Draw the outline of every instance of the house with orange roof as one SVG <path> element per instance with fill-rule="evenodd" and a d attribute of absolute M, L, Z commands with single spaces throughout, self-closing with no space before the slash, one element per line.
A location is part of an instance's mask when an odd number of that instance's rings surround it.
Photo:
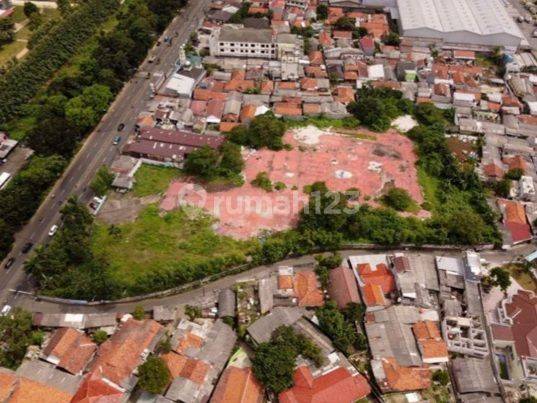
<path fill-rule="evenodd" d="M 126 397 L 124 393 L 118 387 L 103 380 L 102 375 L 100 371 L 94 371 L 87 374 L 70 403 L 94 403 L 102 401 L 109 403 L 120 403 L 125 401 Z"/>
<path fill-rule="evenodd" d="M 431 372 L 429 368 L 425 366 L 415 367 L 402 366 L 398 364 L 394 357 L 390 358 L 384 358 L 372 360 L 371 363 L 372 370 L 378 385 L 383 393 L 392 392 L 408 392 L 428 389 L 431 385 Z"/>
<path fill-rule="evenodd" d="M 305 366 L 299 366 L 295 371 L 293 378 L 294 386 L 279 394 L 278 399 L 280 403 L 298 403 L 321 402 L 332 402 L 335 398 L 338 402 L 345 403 L 352 403 L 365 397 L 370 394 L 371 389 L 365 377 L 357 373 L 353 375 L 347 368 L 341 367 L 325 373 L 319 376 L 314 377 L 309 367 Z"/>
<path fill-rule="evenodd" d="M 75 394 L 20 376 L 14 372 L 5 368 L 0 368 L 0 399 L 4 402 L 29 402 L 52 403 L 69 403 Z"/>
<path fill-rule="evenodd" d="M 357 271 L 359 278 L 364 286 L 368 284 L 379 285 L 384 295 L 389 295 L 395 291 L 395 280 L 393 275 L 389 269 L 386 263 L 379 263 L 372 265 L 369 263 L 360 263 L 357 267 Z"/>
<path fill-rule="evenodd" d="M 299 104 L 289 102 L 278 102 L 274 104 L 274 113 L 277 117 L 300 118 L 303 116 L 301 105 Z"/>
<path fill-rule="evenodd" d="M 230 366 L 224 372 L 217 385 L 214 393 L 211 399 L 210 403 L 262 403 L 264 399 L 263 394 L 263 388 L 261 384 L 255 377 L 250 367 L 242 368 Z"/>
<path fill-rule="evenodd" d="M 260 403 L 264 401 L 264 389 L 262 384 L 258 381 L 253 373 L 251 366 L 251 362 L 245 351 L 240 347 L 236 353 L 232 356 L 228 365 L 224 371 L 217 385 L 211 398 L 210 403 Z"/>
<path fill-rule="evenodd" d="M 293 290 L 298 302 L 298 307 L 318 307 L 324 305 L 324 296 L 319 284 L 316 274 L 313 269 L 310 270 L 300 271 L 294 275 L 293 282 Z"/>
<path fill-rule="evenodd" d="M 390 300 L 385 297 L 381 286 L 377 284 L 367 284 L 359 289 L 360 291 L 364 305 L 366 305 L 367 312 L 382 309 L 390 304 Z"/>
<path fill-rule="evenodd" d="M 424 363 L 431 364 L 445 363 L 449 361 L 447 345 L 442 338 L 438 324 L 432 321 L 427 320 L 423 321 L 420 321 L 414 324 L 412 328 Z"/>
<path fill-rule="evenodd" d="M 359 303 L 360 301 L 356 279 L 351 269 L 341 265 L 340 267 L 330 270 L 329 275 L 329 282 L 328 291 L 330 298 L 334 300 L 340 309 L 346 308 L 349 303 Z"/>
<path fill-rule="evenodd" d="M 497 203 L 502 213 L 503 218 L 502 223 L 504 228 L 503 235 L 503 247 L 506 248 L 522 243 L 531 241 L 532 237 L 531 227 L 528 222 L 524 205 L 520 202 L 512 200 L 498 199 Z"/>
<path fill-rule="evenodd" d="M 43 350 L 42 357 L 47 361 L 63 369 L 72 374 L 76 375 L 81 374 L 88 364 L 97 349 L 97 345 L 83 332 L 72 328 L 60 328 L 53 333 L 51 338 Z"/>
<path fill-rule="evenodd" d="M 130 319 L 123 323 L 120 327 L 110 338 L 101 345 L 97 351 L 96 356 L 90 367 L 90 372 L 95 371 L 99 371 L 103 379 L 106 382 L 116 385 L 123 390 L 132 390 L 137 381 L 134 372 L 139 365 L 143 363 L 144 359 L 149 353 L 153 351 L 164 332 L 164 328 L 160 324 L 153 320 L 147 320 L 139 321 L 134 319 Z"/>

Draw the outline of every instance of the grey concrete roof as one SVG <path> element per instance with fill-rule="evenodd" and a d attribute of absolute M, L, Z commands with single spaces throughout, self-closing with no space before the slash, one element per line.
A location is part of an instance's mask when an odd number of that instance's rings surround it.
<path fill-rule="evenodd" d="M 272 312 L 256 321 L 247 328 L 248 332 L 252 338 L 257 343 L 268 342 L 270 339 L 274 330 L 283 325 L 292 325 L 303 316 L 303 309 L 296 307 L 276 307 Z"/>
<path fill-rule="evenodd" d="M 235 316 L 236 304 L 236 297 L 234 292 L 230 289 L 224 289 L 219 293 L 218 300 L 218 317 L 224 317 L 228 316 L 233 317 Z"/>
<path fill-rule="evenodd" d="M 241 28 L 223 27 L 220 32 L 218 40 L 224 42 L 237 42 L 260 43 L 272 43 L 272 29 Z"/>
<path fill-rule="evenodd" d="M 498 385 L 496 383 L 493 374 L 490 361 L 488 359 L 468 358 L 456 358 L 452 360 L 452 369 L 455 379 L 457 390 L 461 393 L 473 393 L 477 392 L 496 393 L 499 391 Z"/>
<path fill-rule="evenodd" d="M 34 360 L 30 361 L 24 361 L 21 366 L 17 369 L 16 374 L 21 376 L 67 393 L 73 395 L 76 393 L 82 380 L 82 376 L 78 376 L 72 375 L 57 369 L 51 364 L 38 360 Z"/>

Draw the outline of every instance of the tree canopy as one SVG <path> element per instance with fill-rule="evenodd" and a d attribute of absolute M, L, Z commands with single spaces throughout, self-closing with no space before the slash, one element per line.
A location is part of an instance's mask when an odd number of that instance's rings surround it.
<path fill-rule="evenodd" d="M 274 116 L 272 112 L 268 112 L 266 113 L 255 117 L 248 126 L 238 126 L 233 129 L 229 135 L 229 139 L 234 143 L 258 149 L 266 147 L 272 150 L 281 150 L 284 146 L 282 138 L 286 130 L 286 126 L 284 122 Z"/>
<path fill-rule="evenodd" d="M 155 356 L 150 356 L 138 369 L 138 386 L 142 389 L 153 394 L 161 394 L 164 390 L 171 380 L 171 374 L 166 364 L 162 358 Z"/>

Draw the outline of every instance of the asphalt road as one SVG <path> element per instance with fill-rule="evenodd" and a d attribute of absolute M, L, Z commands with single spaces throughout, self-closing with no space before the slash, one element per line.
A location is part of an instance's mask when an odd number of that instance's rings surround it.
<path fill-rule="evenodd" d="M 136 118 L 150 98 L 151 92 L 149 84 L 151 80 L 139 77 L 145 73 L 164 72 L 168 74 L 172 72 L 174 64 L 178 57 L 180 46 L 188 40 L 190 33 L 196 30 L 203 18 L 205 8 L 210 0 L 192 0 L 170 24 L 161 37 L 169 36 L 173 38 L 172 45 L 162 44 L 153 48 L 149 53 L 161 62 L 157 64 L 149 63 L 147 59 L 141 64 L 138 75 L 126 84 L 96 128 L 86 139 L 66 170 L 50 192 L 30 221 L 16 236 L 16 241 L 7 259 L 14 257 L 15 261 L 9 270 L 1 270 L 0 275 L 0 304 L 12 304 L 13 291 L 25 287 L 26 277 L 23 266 L 28 256 L 23 254 L 21 250 L 28 241 L 36 245 L 47 241 L 50 227 L 59 222 L 61 205 L 72 195 L 78 196 L 83 202 L 89 202 L 93 196 L 89 186 L 97 170 L 103 165 L 110 165 L 120 151 L 122 144 L 115 146 L 112 141 L 116 135 L 121 134 L 123 144 L 127 136 L 133 132 Z M 124 123 L 125 127 L 121 133 L 116 132 L 119 123 Z"/>
<path fill-rule="evenodd" d="M 138 306 L 143 306 L 147 312 L 156 306 L 178 307 L 185 304 L 201 306 L 207 306 L 216 300 L 218 293 L 223 289 L 231 287 L 237 282 L 242 281 L 265 278 L 271 275 L 275 275 L 280 266 L 311 267 L 315 264 L 314 254 L 301 257 L 288 259 L 271 265 L 259 266 L 247 271 L 225 277 L 195 289 L 181 293 L 158 298 L 148 298 L 141 301 L 98 305 L 79 305 L 56 303 L 41 300 L 37 300 L 34 296 L 27 293 L 16 293 L 11 296 L 10 305 L 19 306 L 31 312 L 58 313 L 91 313 L 114 312 L 128 313 L 133 311 Z M 535 245 L 520 245 L 509 251 L 484 251 L 479 254 L 489 263 L 489 268 L 516 260 L 535 250 Z M 340 254 L 345 260 L 348 256 L 375 253 L 382 253 L 382 250 L 339 250 Z M 385 249 L 391 253 L 406 251 L 394 249 Z M 439 254 L 450 254 L 453 252 L 440 251 Z M 421 254 L 434 253 L 434 251 L 425 251 Z"/>

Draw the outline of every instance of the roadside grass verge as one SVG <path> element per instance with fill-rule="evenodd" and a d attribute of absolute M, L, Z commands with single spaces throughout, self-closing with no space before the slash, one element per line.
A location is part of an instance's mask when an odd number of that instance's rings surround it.
<path fill-rule="evenodd" d="M 140 197 L 164 193 L 172 180 L 180 177 L 182 174 L 180 170 L 176 168 L 150 165 L 146 164 L 142 164 L 142 165 L 135 174 L 135 184 L 133 190 L 133 196 Z"/>
<path fill-rule="evenodd" d="M 216 234 L 212 227 L 214 219 L 206 214 L 190 209 L 179 209 L 168 213 L 162 214 L 156 205 L 151 205 L 144 210 L 134 222 L 128 223 L 113 227 L 99 223 L 95 224 L 92 246 L 96 256 L 104 256 L 109 263 L 111 275 L 124 287 L 128 289 L 132 286 L 140 287 L 140 281 L 146 278 L 173 273 L 203 264 L 213 259 L 222 259 L 222 261 L 239 264 L 244 261 L 254 245 L 253 241 L 239 241 Z M 178 273 L 184 275 L 186 281 L 191 273 Z"/>

